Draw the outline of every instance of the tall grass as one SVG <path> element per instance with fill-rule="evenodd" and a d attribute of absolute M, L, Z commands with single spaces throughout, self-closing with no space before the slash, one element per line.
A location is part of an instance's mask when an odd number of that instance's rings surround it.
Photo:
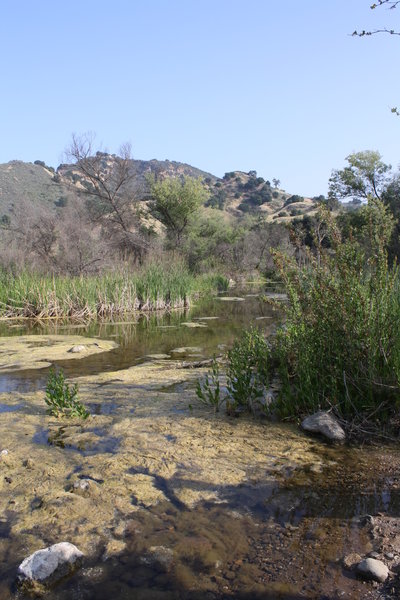
<path fill-rule="evenodd" d="M 212 277 L 198 281 L 181 263 L 173 262 L 169 265 L 153 262 L 133 273 L 123 272 L 109 273 L 96 276 L 75 277 L 65 276 L 48 276 L 25 272 L 15 276 L 4 271 L 0 271 L 0 317 L 59 318 L 71 317 L 78 318 L 111 317 L 118 314 L 182 307 L 189 306 L 192 295 L 202 292 L 213 291 L 218 285 L 218 277 Z"/>
<path fill-rule="evenodd" d="M 394 414 L 400 403 L 400 290 L 398 268 L 389 268 L 385 246 L 392 230 L 392 220 L 382 203 L 376 202 L 365 208 L 368 225 L 365 230 L 365 239 L 363 245 L 352 239 L 343 242 L 331 215 L 326 212 L 323 216 L 331 247 L 327 251 L 320 247 L 316 256 L 309 254 L 309 265 L 300 267 L 296 262 L 280 253 L 275 254 L 276 265 L 285 284 L 289 299 L 285 326 L 279 331 L 275 344 L 275 355 L 283 384 L 279 407 L 282 416 L 287 416 L 308 413 L 320 408 L 331 408 L 340 416 L 384 423 Z"/>

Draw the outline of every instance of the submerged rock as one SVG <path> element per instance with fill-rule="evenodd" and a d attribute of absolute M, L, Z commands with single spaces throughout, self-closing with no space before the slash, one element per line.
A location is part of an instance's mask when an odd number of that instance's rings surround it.
<path fill-rule="evenodd" d="M 351 554 L 345 556 L 343 560 L 343 565 L 346 569 L 351 570 L 355 568 L 360 562 L 361 561 L 361 557 L 359 554 L 355 553 L 351 553 Z"/>
<path fill-rule="evenodd" d="M 83 478 L 74 482 L 72 490 L 74 493 L 84 497 L 91 496 L 99 495 L 100 491 L 99 488 L 99 484 L 93 480 L 88 478 Z"/>
<path fill-rule="evenodd" d="M 180 348 L 175 348 L 171 350 L 171 354 L 181 354 L 198 353 L 202 353 L 202 348 L 198 347 L 178 347 Z"/>
<path fill-rule="evenodd" d="M 20 565 L 18 569 L 18 579 L 21 584 L 29 585 L 37 583 L 46 584 L 53 583 L 59 579 L 67 575 L 80 565 L 84 555 L 77 547 L 68 542 L 61 542 L 44 549 L 38 550 L 24 560 Z"/>
<path fill-rule="evenodd" d="M 167 547 L 163 546 L 151 546 L 146 555 L 141 557 L 141 563 L 156 569 L 157 570 L 163 572 L 168 572 L 172 565 L 174 559 L 174 555 L 173 550 Z"/>
<path fill-rule="evenodd" d="M 324 411 L 320 411 L 305 418 L 301 424 L 302 429 L 308 432 L 319 433 L 331 441 L 340 442 L 344 442 L 346 437 L 343 429 L 332 414 Z"/>
<path fill-rule="evenodd" d="M 385 582 L 389 574 L 389 570 L 387 566 L 382 562 L 378 560 L 372 558 L 368 558 L 361 561 L 357 566 L 357 572 L 362 576 L 367 579 L 371 579 L 381 583 Z"/>

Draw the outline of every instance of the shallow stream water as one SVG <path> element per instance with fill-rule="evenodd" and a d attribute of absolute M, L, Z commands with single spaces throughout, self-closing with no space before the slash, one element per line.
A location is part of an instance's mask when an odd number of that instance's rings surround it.
<path fill-rule="evenodd" d="M 69 334 L 111 339 L 119 345 L 114 350 L 74 360 L 58 361 L 68 377 L 77 378 L 83 398 L 94 417 L 82 425 L 56 423 L 47 417 L 41 403 L 48 369 L 0 373 L 0 450 L 7 444 L 10 459 L 0 469 L 0 600 L 26 597 L 15 586 L 16 568 L 25 556 L 40 548 L 63 540 L 75 543 L 87 554 L 83 568 L 51 590 L 46 596 L 55 600 L 74 599 L 228 599 L 373 598 L 374 588 L 360 581 L 341 567 L 342 558 L 351 552 L 367 553 L 375 548 L 361 517 L 381 511 L 397 518 L 400 512 L 400 492 L 392 471 L 399 458 L 396 450 L 331 447 L 301 433 L 294 425 L 263 422 L 244 415 L 237 419 L 215 414 L 197 404 L 194 389 L 197 369 L 177 369 L 177 361 L 198 361 L 226 351 L 243 328 L 252 324 L 271 334 L 279 321 L 279 312 L 261 299 L 261 290 L 249 288 L 231 293 L 237 299 L 202 301 L 188 311 L 139 317 L 128 322 L 80 324 L 1 324 L 0 335 Z M 73 482 L 90 481 L 89 494 L 74 494 Z M 32 456 L 31 467 L 25 460 Z"/>

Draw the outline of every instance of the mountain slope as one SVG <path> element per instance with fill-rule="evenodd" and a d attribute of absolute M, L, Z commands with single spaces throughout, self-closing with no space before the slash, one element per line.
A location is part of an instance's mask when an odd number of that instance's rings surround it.
<path fill-rule="evenodd" d="M 240 217 L 246 214 L 261 214 L 268 220 L 287 221 L 305 214 L 312 214 L 317 206 L 313 200 L 290 194 L 278 188 L 274 188 L 254 171 L 247 172 L 235 171 L 226 174 L 220 178 L 187 164 L 169 160 L 161 161 L 155 160 L 145 161 L 132 159 L 129 163 L 130 174 L 129 191 L 136 200 L 147 200 L 149 189 L 147 178 L 151 173 L 157 178 L 184 176 L 201 178 L 210 193 L 206 205 L 223 211 L 234 217 Z M 33 206 L 45 206 L 51 210 L 65 205 L 68 201 L 68 195 L 79 194 L 89 185 L 75 164 L 61 164 L 56 171 L 42 162 L 28 163 L 16 160 L 5 164 L 0 164 L 0 218 L 17 210 L 20 202 L 24 201 Z M 112 169 L 116 156 L 103 153 L 99 155 L 107 169 Z"/>

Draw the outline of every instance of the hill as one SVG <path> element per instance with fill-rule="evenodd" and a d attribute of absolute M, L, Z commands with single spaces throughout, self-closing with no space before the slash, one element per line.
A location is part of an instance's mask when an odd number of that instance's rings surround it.
<path fill-rule="evenodd" d="M 161 161 L 155 159 L 147 161 L 131 159 L 129 163 L 129 192 L 135 200 L 145 202 L 148 198 L 148 187 L 147 178 L 150 173 L 157 178 L 184 176 L 201 178 L 210 193 L 206 206 L 219 209 L 235 217 L 240 217 L 246 214 L 257 214 L 264 215 L 267 221 L 284 222 L 315 211 L 316 203 L 312 199 L 290 194 L 283 190 L 272 187 L 270 182 L 258 177 L 255 171 L 244 172 L 234 171 L 227 173 L 221 178 L 192 166 L 181 162 L 165 160 Z M 0 218 L 6 218 L 17 208 L 20 201 L 28 201 L 31 205 L 44 206 L 50 209 L 63 206 L 67 203 L 69 194 L 78 194 L 88 188 L 88 182 L 75 164 L 62 164 L 55 170 L 41 161 L 30 163 L 15 160 L 0 166 Z M 111 172 L 117 156 L 99 152 L 105 168 Z"/>
<path fill-rule="evenodd" d="M 54 169 L 45 166 L 44 163 L 26 163 L 17 159 L 5 164 L 0 164 L 0 216 L 8 215 L 17 207 L 19 202 L 24 201 L 28 201 L 34 205 L 42 205 L 53 209 L 68 193 L 68 187 L 64 184 L 57 181 Z"/>

